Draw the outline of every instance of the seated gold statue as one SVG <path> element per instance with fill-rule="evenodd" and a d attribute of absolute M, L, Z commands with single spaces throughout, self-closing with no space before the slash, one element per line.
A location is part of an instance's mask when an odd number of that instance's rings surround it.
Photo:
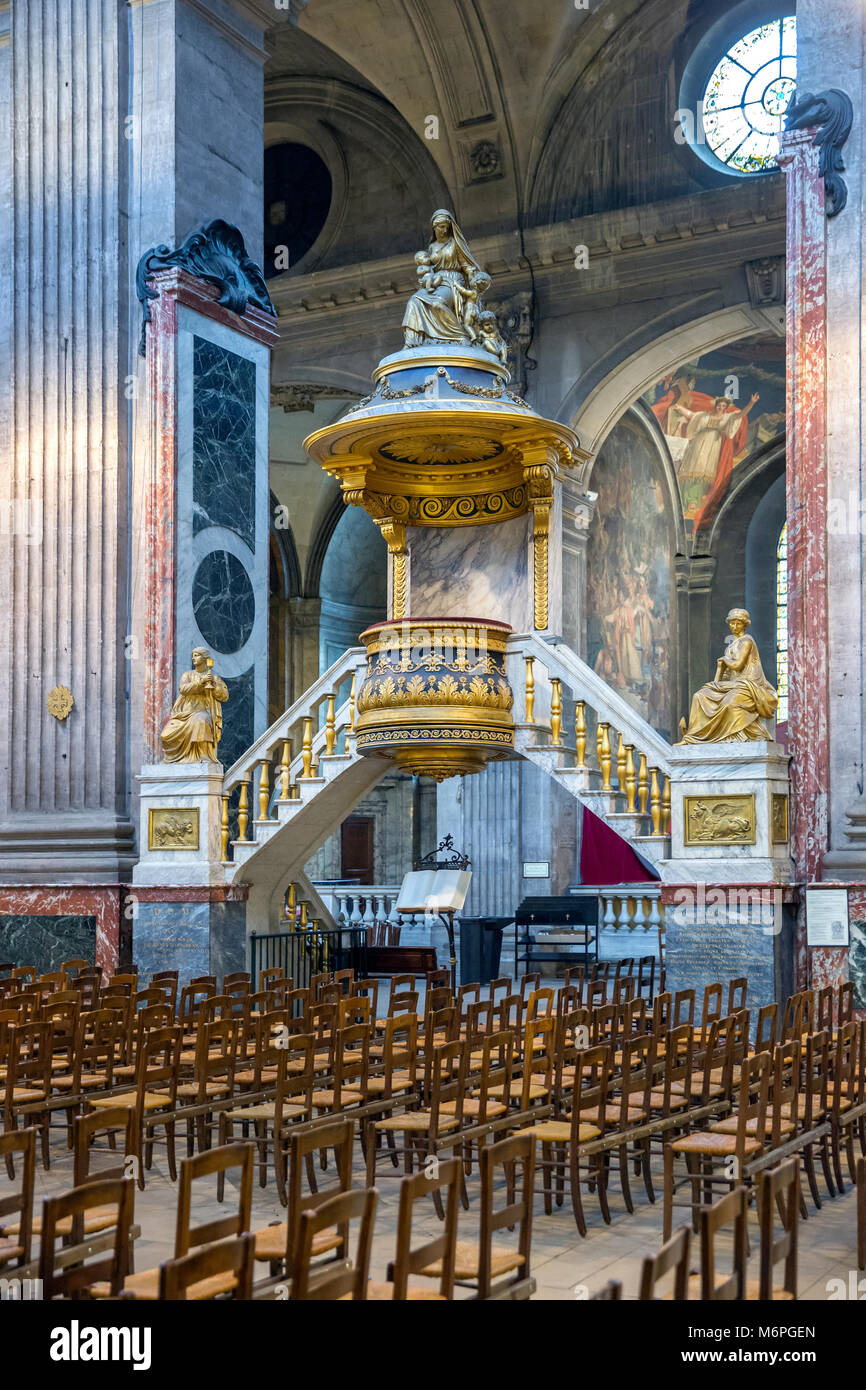
<path fill-rule="evenodd" d="M 222 730 L 222 713 L 220 705 L 228 699 L 228 690 L 224 681 L 212 669 L 213 663 L 206 648 L 197 647 L 192 653 L 193 670 L 185 672 L 181 677 L 179 694 L 173 706 L 170 718 L 160 734 L 165 758 L 169 762 L 193 762 L 203 760 L 218 761 L 218 747 Z"/>
<path fill-rule="evenodd" d="M 724 656 L 717 661 L 715 679 L 698 690 L 693 697 L 688 726 L 682 737 L 682 743 L 773 740 L 774 732 L 763 720 L 773 718 L 778 702 L 777 692 L 764 675 L 755 641 L 745 633 L 751 618 L 745 609 L 732 609 L 725 618 L 733 636 L 728 642 Z"/>

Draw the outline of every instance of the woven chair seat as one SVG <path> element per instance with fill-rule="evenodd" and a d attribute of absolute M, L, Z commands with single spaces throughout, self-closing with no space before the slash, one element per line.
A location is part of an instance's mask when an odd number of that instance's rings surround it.
<path fill-rule="evenodd" d="M 395 1284 L 369 1280 L 366 1287 L 365 1295 L 366 1301 L 393 1301 Z M 406 1300 L 411 1301 L 446 1301 L 443 1296 L 434 1290 L 410 1285 L 406 1291 Z M 339 1301 L 352 1301 L 351 1292 L 340 1296 Z"/>
<path fill-rule="evenodd" d="M 686 1136 L 673 1142 L 672 1147 L 675 1152 L 712 1156 L 730 1156 L 736 1152 L 736 1136 L 708 1131 L 703 1131 Z M 756 1138 L 746 1137 L 744 1150 L 746 1154 L 752 1154 L 760 1150 L 764 1146 Z"/>
<path fill-rule="evenodd" d="M 94 1097 L 87 1103 L 96 1108 L 111 1108 L 115 1106 L 126 1108 L 133 1108 L 137 1102 L 137 1091 L 129 1091 L 118 1094 L 112 1093 L 108 1095 Z M 143 1099 L 144 1109 L 148 1111 L 167 1108 L 170 1104 L 170 1097 L 166 1094 L 145 1091 Z"/>
<path fill-rule="evenodd" d="M 209 1097 L 222 1097 L 230 1094 L 230 1087 L 224 1082 L 206 1082 L 204 1088 L 205 1094 Z M 196 1099 L 200 1093 L 201 1088 L 198 1082 L 180 1083 L 177 1088 L 177 1096 L 181 1098 Z"/>
<path fill-rule="evenodd" d="M 254 1259 L 261 1261 L 281 1261 L 285 1259 L 288 1236 L 288 1223 L 277 1223 L 255 1232 L 255 1240 Z M 313 1238 L 312 1253 L 317 1256 L 337 1248 L 341 1242 L 337 1228 L 328 1228 L 317 1233 Z"/>
<path fill-rule="evenodd" d="M 475 1117 L 481 1113 L 481 1097 L 465 1097 L 463 1103 L 463 1116 Z M 486 1114 L 489 1119 L 507 1113 L 508 1106 L 499 1101 L 487 1099 Z M 442 1103 L 440 1108 L 442 1112 L 452 1114 L 456 1112 L 457 1101 L 448 1101 Z"/>
<path fill-rule="evenodd" d="M 727 1134 L 736 1134 L 738 1125 L 737 1115 L 733 1115 L 711 1125 L 709 1132 Z M 795 1127 L 792 1121 L 781 1119 L 780 1124 L 780 1133 L 783 1138 L 789 1137 L 794 1131 Z M 764 1131 L 765 1136 L 770 1137 L 773 1132 L 773 1115 L 768 1112 L 765 1118 Z M 746 1121 L 746 1132 L 750 1135 L 757 1135 L 757 1118 Z"/>
<path fill-rule="evenodd" d="M 571 1142 L 572 1128 L 570 1121 L 559 1121 L 549 1120 L 533 1126 L 527 1131 L 534 1134 L 543 1143 L 550 1143 L 561 1144 Z M 595 1125 L 589 1122 L 583 1122 L 579 1124 L 578 1135 L 578 1142 L 582 1143 L 601 1137 L 602 1131 Z"/>
<path fill-rule="evenodd" d="M 455 1278 L 459 1280 L 471 1280 L 478 1277 L 480 1259 L 480 1246 L 471 1242 L 457 1241 L 455 1248 Z M 494 1245 L 491 1250 L 490 1271 L 493 1278 L 522 1267 L 525 1258 L 518 1251 Z M 417 1272 L 424 1277 L 439 1278 L 442 1273 L 442 1263 L 441 1258 Z"/>
<path fill-rule="evenodd" d="M 312 1092 L 312 1102 L 315 1107 L 321 1109 L 329 1109 L 334 1107 L 336 1092 L 330 1088 Z M 359 1104 L 361 1096 L 360 1090 L 341 1088 L 339 1095 L 339 1105 L 344 1106 L 350 1106 Z"/>
<path fill-rule="evenodd" d="M 104 1088 L 108 1083 L 107 1073 L 103 1072 L 82 1074 L 78 1083 L 80 1090 Z M 52 1078 L 52 1087 L 56 1090 L 72 1090 L 75 1079 L 72 1075 L 60 1075 Z"/>
<path fill-rule="evenodd" d="M 403 1114 L 386 1118 L 375 1123 L 375 1128 L 379 1130 L 401 1132 L 427 1132 L 431 1124 L 431 1115 L 429 1111 L 411 1111 Z M 458 1128 L 459 1123 L 456 1119 L 440 1114 L 437 1133 L 445 1133 Z"/>

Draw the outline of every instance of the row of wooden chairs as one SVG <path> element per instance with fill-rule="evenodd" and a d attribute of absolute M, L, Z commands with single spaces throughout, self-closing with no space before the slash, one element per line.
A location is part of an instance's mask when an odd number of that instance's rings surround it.
<path fill-rule="evenodd" d="M 270 1297 L 372 1300 L 452 1299 L 456 1285 L 465 1286 L 478 1299 L 525 1298 L 534 1290 L 530 1269 L 534 1140 L 526 1134 L 507 1139 L 485 1152 L 481 1175 L 480 1225 L 476 1242 L 458 1239 L 459 1163 L 453 1159 L 402 1180 L 394 1257 L 382 1282 L 369 1281 L 369 1261 L 377 1194 L 375 1188 L 352 1189 L 353 1126 L 347 1119 L 298 1132 L 291 1146 L 291 1202 L 288 1222 L 251 1231 L 253 1148 L 248 1144 L 230 1144 L 181 1162 L 173 1258 L 156 1268 L 133 1272 L 132 1245 L 139 1232 L 134 1223 L 134 1183 L 121 1165 L 82 1174 L 77 1160 L 75 1188 L 44 1201 L 41 1219 L 32 1217 L 35 1143 L 34 1130 L 0 1137 L 0 1149 L 21 1155 L 21 1191 L 1 1203 L 0 1265 L 29 1269 L 33 1235 L 40 1235 L 39 1273 L 43 1297 L 142 1300 Z M 194 1190 L 215 1175 L 224 1184 L 227 1174 L 235 1179 L 233 1208 L 217 1218 L 193 1225 Z M 443 1228 L 432 1238 L 417 1244 L 412 1235 L 419 1204 L 433 1192 L 443 1204 Z M 303 1190 L 302 1176 L 310 1155 L 331 1148 L 337 1156 L 334 1179 L 325 1187 Z M 98 1130 L 87 1116 L 76 1120 L 77 1158 L 89 1169 L 89 1151 Z M 118 1112 L 99 1117 L 99 1134 L 123 1130 L 126 1116 Z M 495 1244 L 496 1232 L 517 1227 L 517 1239 L 505 1247 Z M 351 1252 L 349 1226 L 357 1219 L 359 1225 L 355 1253 Z M 263 1278 L 255 1280 L 257 1263 L 266 1266 Z M 506 1203 L 497 1205 L 497 1193 L 505 1188 Z M 413 1275 L 429 1281 L 426 1285 L 410 1284 Z"/>

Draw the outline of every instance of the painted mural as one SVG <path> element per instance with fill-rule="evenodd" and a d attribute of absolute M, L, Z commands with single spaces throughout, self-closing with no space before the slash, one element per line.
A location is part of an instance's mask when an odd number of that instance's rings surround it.
<path fill-rule="evenodd" d="M 670 738 L 675 660 L 673 526 L 669 494 L 661 475 L 661 459 L 638 422 L 627 415 L 613 428 L 598 455 L 589 486 L 598 494 L 588 539 L 587 562 L 587 627 L 588 661 L 655 729 Z"/>
<path fill-rule="evenodd" d="M 707 529 L 715 518 L 738 470 L 755 452 L 784 432 L 785 414 L 784 340 L 774 334 L 744 339 L 678 367 L 649 390 L 645 397 L 664 434 L 677 476 L 686 528 L 696 533 Z"/>

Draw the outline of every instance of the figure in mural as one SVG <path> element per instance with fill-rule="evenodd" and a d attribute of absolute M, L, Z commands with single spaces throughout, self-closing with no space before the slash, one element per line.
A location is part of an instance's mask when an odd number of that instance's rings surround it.
<path fill-rule="evenodd" d="M 760 397 L 755 392 L 744 409 L 738 410 L 727 397 L 716 397 L 710 410 L 692 410 L 681 405 L 676 406 L 678 414 L 685 417 L 687 445 L 678 468 L 678 477 L 685 515 L 694 517 L 696 531 L 706 525 L 726 492 L 732 475 L 734 458 L 747 437 L 749 412 Z"/>
<path fill-rule="evenodd" d="M 776 335 L 765 335 L 736 342 L 677 368 L 656 384 L 646 397 L 664 435 L 680 486 L 683 517 L 694 534 L 709 528 L 730 488 L 735 469 L 754 452 L 771 443 L 785 428 L 785 383 L 783 339 Z M 753 407 L 760 398 L 764 410 L 756 415 Z"/>
<path fill-rule="evenodd" d="M 505 345 L 497 330 L 495 317 L 483 308 L 481 295 L 490 285 L 491 279 L 475 259 L 465 238 L 451 212 L 439 208 L 431 218 L 433 239 L 426 250 L 416 254 L 415 259 L 420 288 L 408 300 L 403 320 L 404 340 L 406 347 L 421 346 L 429 342 L 466 343 L 479 345 L 504 359 Z"/>
<path fill-rule="evenodd" d="M 161 738 L 165 760 L 169 762 L 193 762 L 203 760 L 218 761 L 218 746 L 222 732 L 222 704 L 228 700 L 228 689 L 223 679 L 213 671 L 213 661 L 206 648 L 198 647 L 192 651 L 192 670 L 184 673 L 181 678 L 179 694 L 173 706 L 170 717 L 162 731 Z"/>
<path fill-rule="evenodd" d="M 682 738 L 683 743 L 773 740 L 773 732 L 764 721 L 773 717 L 778 703 L 777 692 L 764 676 L 756 643 L 746 632 L 751 620 L 745 609 L 731 609 L 726 620 L 732 635 L 727 641 L 725 654 L 717 660 L 715 678 L 695 693 L 692 702 L 688 726 Z"/>
<path fill-rule="evenodd" d="M 673 586 L 670 502 L 658 475 L 659 457 L 640 428 L 622 421 L 607 437 L 593 471 L 591 484 L 598 494 L 589 533 L 588 558 L 588 658 L 597 673 L 629 702 L 637 712 L 667 737 L 670 732 L 672 639 L 670 621 Z"/>

